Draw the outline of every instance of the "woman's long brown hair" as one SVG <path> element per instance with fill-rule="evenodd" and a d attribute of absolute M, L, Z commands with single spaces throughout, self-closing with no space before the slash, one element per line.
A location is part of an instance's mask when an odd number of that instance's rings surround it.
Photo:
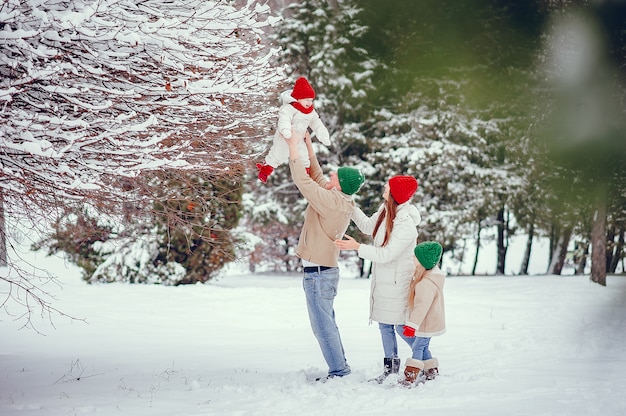
<path fill-rule="evenodd" d="M 395 219 L 398 205 L 393 197 L 392 198 L 391 194 L 386 202 L 385 207 L 378 218 L 372 236 L 375 237 L 379 228 L 382 223 L 383 219 L 386 219 L 385 230 L 385 237 L 383 241 L 382 246 L 384 246 L 388 243 L 393 226 L 393 222 Z"/>

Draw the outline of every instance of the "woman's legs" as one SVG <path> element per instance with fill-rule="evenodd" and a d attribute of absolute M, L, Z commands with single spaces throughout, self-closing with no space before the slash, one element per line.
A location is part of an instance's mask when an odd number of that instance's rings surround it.
<path fill-rule="evenodd" d="M 379 330 L 380 330 L 384 353 L 384 358 L 394 358 L 398 357 L 398 351 L 397 342 L 396 338 L 394 325 L 392 324 L 379 323 Z"/>

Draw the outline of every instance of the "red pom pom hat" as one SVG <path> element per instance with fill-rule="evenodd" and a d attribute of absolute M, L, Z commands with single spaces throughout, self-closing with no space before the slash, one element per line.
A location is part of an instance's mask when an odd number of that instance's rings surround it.
<path fill-rule="evenodd" d="M 410 176 L 405 176 L 399 175 L 393 177 L 389 179 L 389 183 L 390 193 L 393 198 L 398 204 L 402 204 L 408 201 L 413 196 L 416 191 L 418 187 L 418 182 L 414 177 Z"/>
<path fill-rule="evenodd" d="M 296 80 L 291 96 L 296 100 L 309 98 L 314 99 L 315 97 L 315 93 L 313 89 L 305 77 L 301 77 Z"/>

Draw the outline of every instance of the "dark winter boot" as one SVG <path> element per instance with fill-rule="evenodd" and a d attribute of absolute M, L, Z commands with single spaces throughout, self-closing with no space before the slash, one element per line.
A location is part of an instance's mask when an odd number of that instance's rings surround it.
<path fill-rule="evenodd" d="M 438 370 L 438 366 L 439 364 L 437 359 L 436 358 L 432 358 L 424 361 L 424 372 L 425 380 L 434 380 L 439 373 Z"/>
<path fill-rule="evenodd" d="M 266 183 L 270 174 L 273 172 L 274 168 L 270 165 L 263 164 L 257 163 L 256 166 L 259 171 L 258 177 L 261 182 Z"/>
<path fill-rule="evenodd" d="M 405 378 L 399 381 L 400 384 L 404 386 L 409 388 L 413 386 L 421 381 L 421 373 L 424 367 L 424 361 L 418 360 L 412 358 L 408 358 L 406 364 L 405 368 L 404 373 Z"/>
<path fill-rule="evenodd" d="M 391 374 L 398 374 L 400 365 L 400 358 L 384 358 L 384 373 L 379 376 L 368 381 L 372 382 L 376 382 L 381 385 L 385 379 Z"/>

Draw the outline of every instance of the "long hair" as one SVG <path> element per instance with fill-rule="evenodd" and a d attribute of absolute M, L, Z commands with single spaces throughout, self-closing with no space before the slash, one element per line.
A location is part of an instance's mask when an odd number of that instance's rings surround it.
<path fill-rule="evenodd" d="M 428 271 L 420 263 L 415 270 L 413 279 L 410 284 L 409 288 L 408 299 L 408 306 L 411 310 L 414 306 L 415 290 L 415 286 L 422 280 Z"/>
<path fill-rule="evenodd" d="M 375 237 L 380 226 L 384 218 L 386 220 L 385 227 L 385 236 L 383 241 L 382 246 L 384 246 L 388 243 L 392 230 L 393 226 L 393 222 L 395 219 L 398 205 L 393 197 L 390 195 L 382 211 L 377 220 L 372 236 Z"/>

